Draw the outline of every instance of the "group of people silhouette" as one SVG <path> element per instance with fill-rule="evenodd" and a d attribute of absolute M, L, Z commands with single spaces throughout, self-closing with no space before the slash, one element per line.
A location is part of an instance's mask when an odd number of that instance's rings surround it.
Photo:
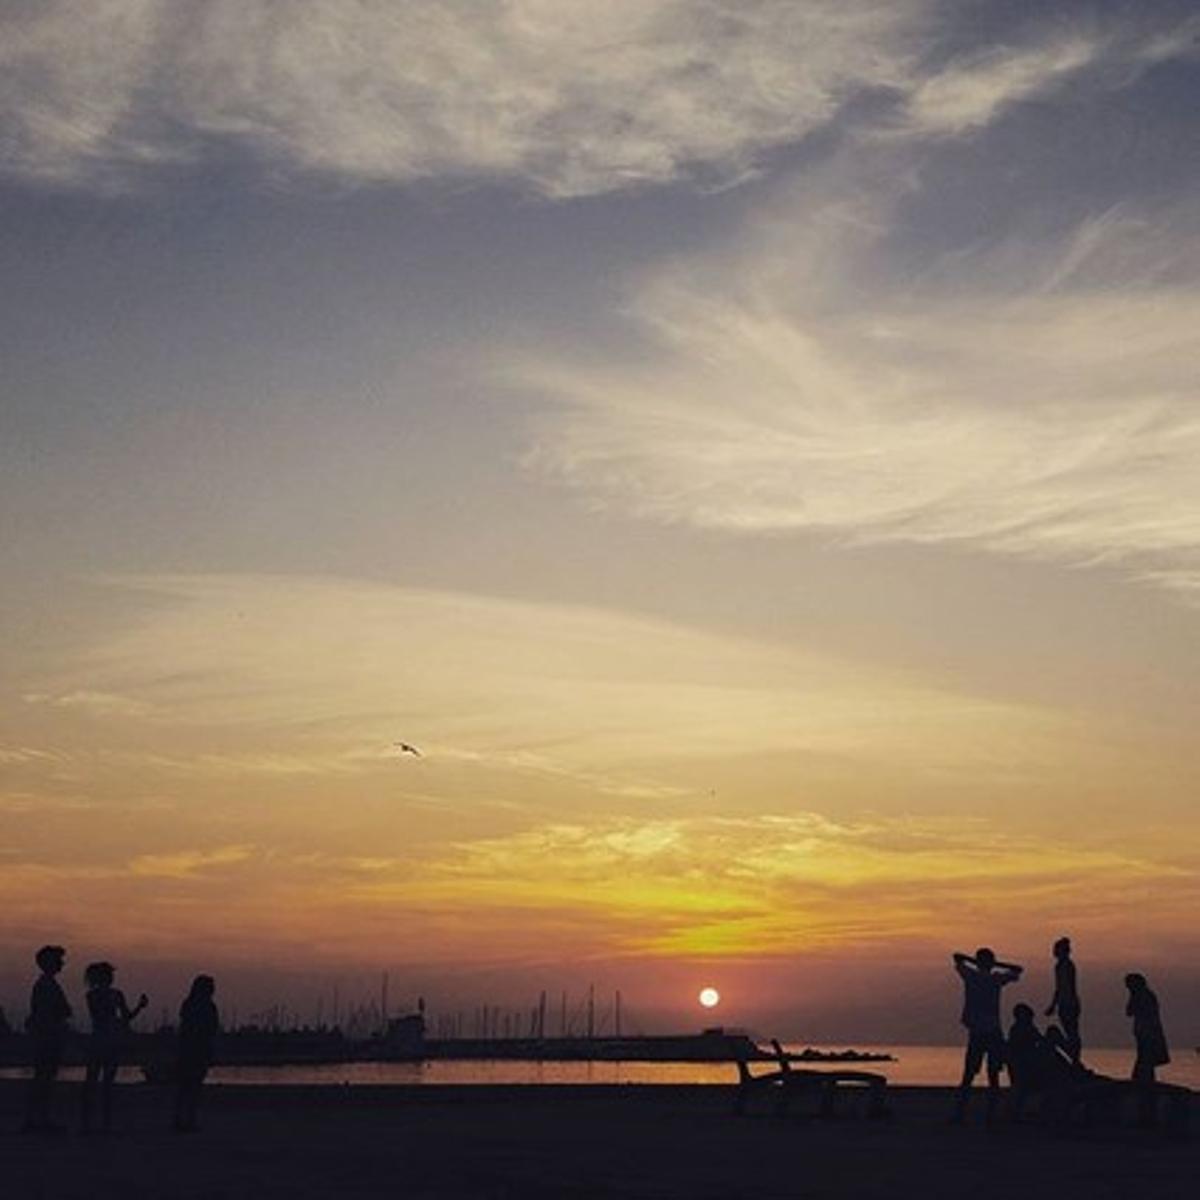
<path fill-rule="evenodd" d="M 132 1008 L 115 984 L 116 969 L 110 962 L 98 961 L 85 968 L 86 1004 L 91 1027 L 87 1044 L 85 1078 L 81 1096 L 80 1128 L 86 1133 L 94 1129 L 98 1097 L 101 1131 L 108 1131 L 112 1127 L 114 1085 L 121 1061 L 127 1031 L 149 1002 L 144 992 Z M 30 1035 L 32 1066 L 24 1129 L 31 1133 L 58 1133 L 66 1128 L 53 1120 L 52 1095 L 63 1057 L 72 1010 L 58 977 L 65 967 L 66 951 L 61 945 L 45 945 L 36 952 L 35 961 L 40 973 L 33 986 L 26 1027 Z M 197 1108 L 202 1085 L 213 1060 L 214 1043 L 219 1026 L 214 979 L 208 975 L 197 975 L 181 1007 L 176 1039 L 174 1128 L 181 1133 L 196 1129 Z"/>
<path fill-rule="evenodd" d="M 1003 1031 L 1000 1000 L 1003 989 L 1023 977 L 1023 966 L 999 960 L 992 949 L 983 946 L 972 955 L 955 951 L 952 961 L 965 989 L 961 1022 L 969 1033 L 952 1121 L 964 1121 L 976 1076 L 987 1066 L 987 1119 L 994 1117 L 999 1101 L 1001 1072 L 1007 1068 L 1011 1086 L 1011 1115 L 1018 1118 L 1029 1095 L 1090 1073 L 1082 1064 L 1081 1001 L 1070 939 L 1061 936 L 1053 945 L 1055 991 L 1044 1013 L 1059 1022 L 1039 1031 L 1030 1005 L 1016 1003 L 1007 1037 Z M 121 1062 L 127 1030 L 149 1003 L 144 993 L 132 1007 L 116 984 L 113 964 L 98 960 L 85 967 L 86 1005 L 91 1024 L 79 1121 L 84 1132 L 94 1129 L 98 1103 L 101 1131 L 112 1128 L 114 1085 Z M 64 947 L 46 944 L 34 956 L 40 973 L 33 986 L 26 1028 L 30 1034 L 32 1067 L 24 1129 L 38 1134 L 63 1131 L 53 1120 L 51 1097 L 63 1058 L 72 1010 L 58 978 L 67 962 Z M 181 1132 L 194 1131 L 201 1088 L 212 1062 L 219 1022 L 213 977 L 198 974 L 180 1008 L 176 1039 L 174 1128 Z M 1131 1019 L 1137 1053 L 1131 1079 L 1143 1090 L 1142 1117 L 1151 1120 L 1157 1068 L 1171 1061 L 1156 997 L 1143 974 L 1130 973 L 1124 979 L 1128 994 L 1126 1013 Z"/>
<path fill-rule="evenodd" d="M 1053 945 L 1055 990 L 1044 1015 L 1057 1017 L 1059 1022 L 1039 1031 L 1032 1006 L 1020 1002 L 1014 1006 L 1012 1023 L 1006 1038 L 1002 1025 L 1000 1002 L 1002 989 L 1023 977 L 1023 966 L 998 960 L 993 950 L 984 946 L 971 955 L 956 951 L 951 958 L 964 987 L 962 1022 L 968 1032 L 963 1071 L 951 1120 L 960 1124 L 965 1118 L 974 1081 L 985 1063 L 988 1082 L 987 1119 L 994 1117 L 1000 1097 L 1001 1070 L 1008 1069 L 1012 1093 L 1011 1116 L 1019 1117 L 1029 1096 L 1092 1074 L 1083 1066 L 1080 1022 L 1082 1006 L 1070 939 L 1062 936 Z M 1125 1012 L 1131 1018 L 1136 1050 L 1132 1079 L 1142 1091 L 1140 1117 L 1147 1122 L 1153 1119 L 1156 1070 L 1171 1061 L 1156 996 L 1141 973 L 1130 973 L 1123 978 L 1128 996 Z"/>

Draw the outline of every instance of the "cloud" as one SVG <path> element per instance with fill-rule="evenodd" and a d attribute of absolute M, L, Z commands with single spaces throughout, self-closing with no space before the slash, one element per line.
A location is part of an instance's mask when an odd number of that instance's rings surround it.
<path fill-rule="evenodd" d="M 1137 852 L 1084 828 L 1068 840 L 1013 831 L 1008 813 L 1000 821 L 957 814 L 840 818 L 795 808 L 753 815 L 565 816 L 493 836 L 467 836 L 394 854 L 235 843 L 158 849 L 128 859 L 93 861 L 88 853 L 60 862 L 17 852 L 0 871 L 0 896 L 15 921 L 43 927 L 49 921 L 76 939 L 111 938 L 104 914 L 123 910 L 128 945 L 173 957 L 180 937 L 207 953 L 244 952 L 250 962 L 282 961 L 293 947 L 303 958 L 370 962 L 384 944 L 391 961 L 490 964 L 609 961 L 616 957 L 693 961 L 697 959 L 764 960 L 869 949 L 884 961 L 912 943 L 976 943 L 981 928 L 1001 942 L 1027 941 L 1051 913 L 1092 946 L 1125 942 L 1148 956 L 1184 929 L 1200 895 L 1200 862 L 1178 846 L 1177 830 L 1144 828 Z M 80 907 L 81 891 L 95 903 Z"/>
<path fill-rule="evenodd" d="M 17 745 L 0 745 L 0 765 L 21 766 L 31 765 L 35 766 L 54 765 L 61 761 L 61 755 L 56 752 L 37 747 Z"/>
<path fill-rule="evenodd" d="M 101 746 L 91 765 L 125 770 L 294 776 L 381 770 L 423 792 L 454 769 L 480 770 L 559 788 L 568 784 L 630 799 L 654 800 L 681 795 L 677 764 L 784 753 L 900 765 L 923 771 L 1036 762 L 1058 753 L 1063 725 L 1052 713 L 917 683 L 902 675 L 807 649 L 718 634 L 624 613 L 340 580 L 292 577 L 202 576 L 126 580 L 152 605 L 123 631 L 103 640 L 36 687 L 47 694 L 70 694 L 82 688 L 132 697 L 147 711 L 134 746 Z M 420 744 L 424 757 L 398 759 L 392 743 L 400 737 Z"/>
<path fill-rule="evenodd" d="M 76 709 L 100 717 L 141 717 L 147 715 L 149 710 L 147 705 L 124 696 L 85 689 L 78 689 L 58 695 L 35 692 L 28 693 L 22 697 L 28 704 L 44 704 L 65 709 Z"/>
<path fill-rule="evenodd" d="M 810 811 L 744 816 L 550 823 L 503 837 L 466 841 L 397 879 L 367 879 L 351 891 L 364 902 L 406 902 L 430 911 L 460 908 L 554 913 L 559 921 L 573 921 L 608 952 L 753 957 L 927 937 L 933 927 L 948 939 L 975 930 L 983 916 L 1007 932 L 1040 917 L 1052 897 L 1057 912 L 1069 914 L 1075 928 L 1107 928 L 1124 923 L 1133 896 L 1144 906 L 1147 885 L 1173 881 L 1162 908 L 1174 914 L 1183 896 L 1195 894 L 1198 876 L 1192 867 L 1077 842 L 1074 846 L 1000 831 L 992 822 L 958 817 L 870 818 L 842 823 Z"/>
<path fill-rule="evenodd" d="M 0 40 L 0 102 L 8 117 L 0 130 L 10 169 L 32 178 L 64 183 L 126 180 L 141 167 L 194 158 L 225 141 L 282 166 L 369 182 L 464 177 L 516 180 L 548 195 L 579 195 L 698 174 L 724 180 L 751 170 L 764 149 L 798 140 L 829 120 L 847 95 L 862 88 L 899 85 L 905 78 L 932 5 L 926 0 L 809 0 L 746 0 L 733 7 L 715 0 L 611 0 L 606 4 L 544 0 L 481 4 L 466 0 L 402 4 L 324 0 L 50 0 L 9 8 Z"/>
<path fill-rule="evenodd" d="M 942 70 L 920 81 L 911 91 L 903 105 L 901 123 L 906 132 L 920 134 L 961 134 L 985 125 L 1007 106 L 1043 93 L 1095 61 L 1103 46 L 1097 39 L 1076 36 L 1029 48 L 1000 48 L 955 61 Z"/>
<path fill-rule="evenodd" d="M 718 185 L 753 174 L 771 149 L 791 145 L 835 121 L 848 102 L 865 95 L 892 98 L 887 126 L 920 136 L 971 131 L 1022 99 L 1043 94 L 1099 64 L 1119 83 L 1129 72 L 1194 50 L 1189 24 L 1125 14 L 1123 27 L 1080 16 L 1076 28 L 1017 28 L 1012 44 L 968 46 L 946 61 L 943 44 L 964 34 L 953 4 L 932 0 L 612 0 L 407 1 L 357 0 L 46 0 L 9 6 L 0 21 L 0 149 L 9 172 L 54 185 L 128 187 L 150 171 L 232 153 L 258 161 L 272 174 L 309 173 L 354 182 L 404 183 L 422 179 L 497 180 L 559 198 L 688 179 Z"/>
<path fill-rule="evenodd" d="M 17 791 L 5 790 L 0 792 L 0 812 L 5 812 L 24 815 L 32 813 L 86 811 L 92 806 L 85 797 L 75 795 L 63 795 L 49 794 L 39 791 Z"/>
<path fill-rule="evenodd" d="M 209 849 L 198 849 L 140 855 L 132 859 L 128 864 L 127 870 L 134 876 L 174 879 L 191 879 L 200 874 L 226 867 L 245 863 L 255 855 L 255 847 L 251 845 L 235 844 Z"/>
<path fill-rule="evenodd" d="M 915 78 L 888 122 L 890 132 L 919 137 L 968 134 L 987 125 L 1021 102 L 1042 99 L 1071 83 L 1092 93 L 1126 88 L 1153 66 L 1168 61 L 1193 59 L 1200 53 L 1200 18 L 1172 16 L 1149 6 L 1114 14 L 1101 8 L 1081 6 L 1068 20 L 1058 13 L 1035 14 L 1030 22 L 1014 27 L 1005 39 L 963 51 Z"/>
<path fill-rule="evenodd" d="M 1049 232 L 1017 219 L 1005 232 L 914 258 L 897 250 L 902 217 L 931 203 L 912 157 L 878 146 L 839 157 L 751 216 L 744 233 L 723 249 L 652 270 L 634 289 L 628 313 L 635 340 L 630 352 L 599 365 L 583 350 L 576 360 L 548 354 L 509 365 L 518 381 L 553 401 L 537 421 L 529 464 L 585 492 L 593 501 L 652 519 L 752 533 L 801 529 L 852 542 L 958 543 L 1068 565 L 1112 563 L 1135 575 L 1184 586 L 1200 566 L 1200 432 L 1194 363 L 1200 350 L 1200 229 L 1190 210 L 1126 205 Z"/>

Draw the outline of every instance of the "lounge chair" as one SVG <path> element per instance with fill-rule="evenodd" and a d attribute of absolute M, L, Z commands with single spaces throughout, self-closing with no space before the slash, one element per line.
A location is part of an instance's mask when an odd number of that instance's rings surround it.
<path fill-rule="evenodd" d="M 817 1114 L 823 1117 L 833 1117 L 836 1112 L 836 1100 L 839 1088 L 868 1089 L 867 1115 L 875 1120 L 889 1115 L 885 1092 L 887 1084 L 886 1076 L 877 1073 L 850 1069 L 817 1070 L 806 1068 L 794 1069 L 790 1057 L 777 1040 L 772 1039 L 771 1044 L 775 1053 L 777 1068 L 758 1074 L 752 1073 L 746 1059 L 737 1059 L 739 1083 L 734 1110 L 743 1114 L 751 1097 L 757 1094 L 773 1094 L 778 1115 L 786 1113 L 794 1095 L 814 1091 L 818 1097 Z"/>

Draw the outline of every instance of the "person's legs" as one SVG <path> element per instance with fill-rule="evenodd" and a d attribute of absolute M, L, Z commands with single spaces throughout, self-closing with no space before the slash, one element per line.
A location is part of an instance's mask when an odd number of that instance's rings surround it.
<path fill-rule="evenodd" d="M 85 1078 L 81 1092 L 81 1129 L 85 1132 L 90 1131 L 96 1088 L 101 1072 L 101 1066 L 99 1062 L 93 1059 L 89 1059 L 86 1068 Z"/>
<path fill-rule="evenodd" d="M 53 1128 L 50 1105 L 53 1086 L 58 1073 L 61 1056 L 61 1042 L 55 1038 L 35 1037 L 33 1047 L 32 1075 L 30 1082 L 25 1129 L 32 1131 L 45 1131 Z"/>
<path fill-rule="evenodd" d="M 1065 1009 L 1060 1011 L 1059 1015 L 1062 1025 L 1065 1047 L 1072 1060 L 1077 1063 L 1081 1060 L 1080 1009 Z"/>
<path fill-rule="evenodd" d="M 182 1131 L 186 1128 L 187 1110 L 187 1093 L 188 1085 L 186 1079 L 180 1078 L 177 1083 L 173 1127 L 177 1132 Z"/>
<path fill-rule="evenodd" d="M 1139 1126 L 1148 1127 L 1156 1123 L 1156 1068 L 1152 1058 L 1139 1050 L 1132 1076 L 1133 1080 L 1138 1086 L 1138 1101 L 1137 1118 Z"/>
<path fill-rule="evenodd" d="M 112 1107 L 115 1081 L 118 1070 L 118 1062 L 110 1059 L 104 1063 L 101 1076 L 101 1112 L 102 1128 L 106 1131 L 111 1130 L 112 1120 Z"/>
<path fill-rule="evenodd" d="M 197 1112 L 199 1095 L 206 1071 L 202 1067 L 198 1067 L 193 1064 L 180 1063 L 178 1074 L 178 1085 L 174 1125 L 176 1131 L 187 1132 L 196 1129 Z"/>
<path fill-rule="evenodd" d="M 1009 1079 L 1008 1110 L 1009 1119 L 1019 1121 L 1024 1114 L 1030 1095 L 1040 1088 L 1040 1079 L 1032 1055 L 1025 1053 L 1018 1064 L 1014 1064 L 1011 1056 L 1007 1057 L 1006 1066 Z"/>
<path fill-rule="evenodd" d="M 984 1047 L 977 1034 L 970 1033 L 965 1051 L 963 1071 L 957 1095 L 956 1104 L 952 1119 L 956 1121 L 963 1120 L 967 1107 L 973 1082 L 983 1062 L 984 1054 Z"/>
<path fill-rule="evenodd" d="M 47 1118 L 48 1102 L 46 1094 L 48 1086 L 48 1077 L 42 1063 L 35 1058 L 32 1068 L 27 1094 L 26 1117 L 24 1127 L 27 1131 L 35 1131 L 43 1126 Z"/>
<path fill-rule="evenodd" d="M 1032 1089 L 1024 1080 L 1018 1080 L 1014 1082 L 1010 1081 L 1010 1098 L 1008 1112 L 1008 1118 L 1014 1122 L 1020 1121 L 1023 1116 Z"/>
<path fill-rule="evenodd" d="M 988 1085 L 987 1116 L 989 1123 L 993 1118 L 1001 1096 L 1000 1085 L 1000 1078 L 1005 1062 L 1003 1036 L 998 1032 L 986 1036 L 986 1056 Z"/>
<path fill-rule="evenodd" d="M 173 1125 L 175 1131 L 182 1131 L 186 1128 L 187 1114 L 187 1094 L 189 1085 L 187 1077 L 181 1071 L 177 1080 L 175 1107 Z"/>
<path fill-rule="evenodd" d="M 204 1083 L 207 1073 L 207 1066 L 203 1066 L 196 1072 L 191 1099 L 191 1121 L 193 1129 L 197 1127 L 199 1101 L 201 1097 Z"/>

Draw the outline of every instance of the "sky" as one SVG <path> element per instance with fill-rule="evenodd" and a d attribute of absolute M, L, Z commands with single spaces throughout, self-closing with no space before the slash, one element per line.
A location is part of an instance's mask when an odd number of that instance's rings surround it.
<path fill-rule="evenodd" d="M 1124 1044 L 1120 976 L 1146 972 L 1178 1044 L 1200 1041 L 1200 828 L 1195 731 L 1200 713 L 1200 196 L 1200 20 L 1190 3 L 937 0 L 357 0 L 0 0 L 0 1003 L 20 1011 L 36 945 L 66 943 L 70 987 L 89 958 L 112 958 L 125 985 L 173 1007 L 192 972 L 211 970 L 227 1006 L 374 994 L 385 970 L 398 1007 L 424 994 L 435 1011 L 616 987 L 641 1028 L 699 1028 L 699 986 L 721 989 L 717 1020 L 799 1039 L 955 1041 L 957 1002 L 949 952 L 988 944 L 1029 967 L 1019 998 L 1048 1002 L 1051 942 L 1072 935 L 1094 1036 Z"/>

